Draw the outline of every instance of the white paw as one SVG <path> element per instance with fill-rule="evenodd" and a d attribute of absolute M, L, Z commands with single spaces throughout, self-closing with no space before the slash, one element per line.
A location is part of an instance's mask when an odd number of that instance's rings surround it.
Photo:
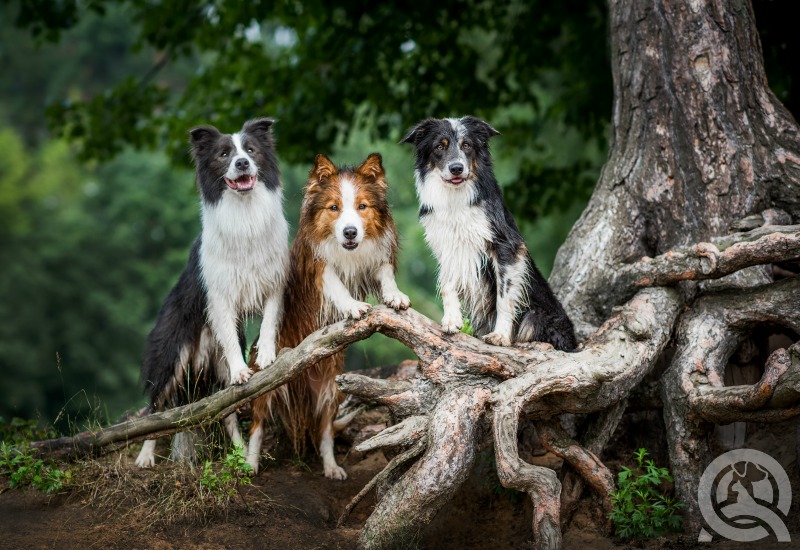
<path fill-rule="evenodd" d="M 325 477 L 329 479 L 342 480 L 346 480 L 348 476 L 345 470 L 341 467 L 334 463 L 324 465 L 324 473 Z"/>
<path fill-rule="evenodd" d="M 410 298 L 402 292 L 398 291 L 396 292 L 388 293 L 384 295 L 383 300 L 384 304 L 396 310 L 404 310 L 409 308 L 411 304 Z"/>
<path fill-rule="evenodd" d="M 486 343 L 497 346 L 502 346 L 507 347 L 511 345 L 511 340 L 509 336 L 497 332 L 493 332 L 484 336 L 483 339 Z"/>
<path fill-rule="evenodd" d="M 152 468 L 155 464 L 154 446 L 155 447 L 154 440 L 151 444 L 151 440 L 147 440 L 143 445 L 141 451 L 135 461 L 136 466 L 140 468 Z"/>
<path fill-rule="evenodd" d="M 252 474 L 254 475 L 258 473 L 258 456 L 255 457 L 249 456 L 246 461 L 248 465 L 252 468 Z"/>
<path fill-rule="evenodd" d="M 463 326 L 463 320 L 460 315 L 457 316 L 446 313 L 445 314 L 442 319 L 441 323 L 443 331 L 447 334 L 454 334 L 460 331 Z"/>
<path fill-rule="evenodd" d="M 347 308 L 346 312 L 349 317 L 353 319 L 357 319 L 370 310 L 372 306 L 368 303 L 364 302 L 359 302 L 354 300 Z"/>
<path fill-rule="evenodd" d="M 242 361 L 240 366 L 230 368 L 230 384 L 233 385 L 240 384 L 245 382 L 252 376 L 252 372 L 247 368 L 246 364 Z"/>
<path fill-rule="evenodd" d="M 275 360 L 276 356 L 275 346 L 265 346 L 263 349 L 259 347 L 257 353 L 255 364 L 259 369 L 263 369 L 270 365 Z"/>

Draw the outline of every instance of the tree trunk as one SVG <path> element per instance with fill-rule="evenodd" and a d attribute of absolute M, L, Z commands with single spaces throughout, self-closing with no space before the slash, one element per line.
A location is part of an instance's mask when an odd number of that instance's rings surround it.
<path fill-rule="evenodd" d="M 797 221 L 800 216 L 800 138 L 796 122 L 768 88 L 751 2 L 728 0 L 673 2 L 658 0 L 651 2 L 613 0 L 609 2 L 611 53 L 614 88 L 611 149 L 592 199 L 558 253 L 550 282 L 575 322 L 579 335 L 585 339 L 608 317 L 612 307 L 625 301 L 634 291 L 619 275 L 619 267 L 646 257 L 652 257 L 682 245 L 704 242 L 729 232 L 735 221 L 771 208 L 783 209 Z M 763 273 L 755 281 L 766 282 Z"/>

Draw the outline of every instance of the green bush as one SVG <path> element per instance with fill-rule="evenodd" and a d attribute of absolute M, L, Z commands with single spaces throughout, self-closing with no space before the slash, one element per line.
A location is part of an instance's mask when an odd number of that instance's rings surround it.
<path fill-rule="evenodd" d="M 226 455 L 219 468 L 215 471 L 213 462 L 209 460 L 205 462 L 201 479 L 199 484 L 208 491 L 208 495 L 221 504 L 229 502 L 234 495 L 239 492 L 242 486 L 250 485 L 252 469 L 246 461 L 243 447 L 237 446 L 234 450 Z"/>
<path fill-rule="evenodd" d="M 42 492 L 49 493 L 60 490 L 69 478 L 72 472 L 59 469 L 55 465 L 33 455 L 25 445 L 18 446 L 12 445 L 0 441 L 0 475 L 9 477 L 9 488 L 30 486 Z"/>
<path fill-rule="evenodd" d="M 618 476 L 618 490 L 611 495 L 613 508 L 610 517 L 615 526 L 615 534 L 623 538 L 646 538 L 655 537 L 680 530 L 681 517 L 678 512 L 684 505 L 665 495 L 662 486 L 664 481 L 672 482 L 673 480 L 667 469 L 657 467 L 653 460 L 644 460 L 648 454 L 645 448 L 641 448 L 633 454 L 637 464 L 633 470 L 623 466 Z"/>

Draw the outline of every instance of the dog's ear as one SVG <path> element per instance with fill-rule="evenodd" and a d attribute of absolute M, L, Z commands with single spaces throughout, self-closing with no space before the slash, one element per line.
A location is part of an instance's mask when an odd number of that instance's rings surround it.
<path fill-rule="evenodd" d="M 273 118 L 263 118 L 253 119 L 246 122 L 243 127 L 242 132 L 251 135 L 262 141 L 271 141 L 271 128 L 275 121 Z"/>
<path fill-rule="evenodd" d="M 367 158 L 356 170 L 356 173 L 372 183 L 376 183 L 381 186 L 386 187 L 385 176 L 385 172 L 382 163 L 382 156 L 378 153 L 372 153 Z"/>
<path fill-rule="evenodd" d="M 486 144 L 491 137 L 500 135 L 500 132 L 484 121 L 472 116 L 466 116 L 461 118 L 461 122 L 470 132 L 479 137 L 482 142 Z"/>
<path fill-rule="evenodd" d="M 309 173 L 309 188 L 321 183 L 326 182 L 331 177 L 337 173 L 337 168 L 327 156 L 323 154 L 318 154 L 316 157 L 315 165 Z"/>
<path fill-rule="evenodd" d="M 411 143 L 415 145 L 419 143 L 427 133 L 431 131 L 439 122 L 437 119 L 429 118 L 419 122 L 419 123 L 410 129 L 406 135 L 399 143 Z"/>
<path fill-rule="evenodd" d="M 198 156 L 211 147 L 222 134 L 214 126 L 208 125 L 193 127 L 189 132 L 190 136 L 191 153 L 194 159 L 197 160 Z"/>

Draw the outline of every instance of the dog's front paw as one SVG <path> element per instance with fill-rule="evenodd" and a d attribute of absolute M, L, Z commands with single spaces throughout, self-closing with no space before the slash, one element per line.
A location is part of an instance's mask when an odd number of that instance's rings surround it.
<path fill-rule="evenodd" d="M 140 454 L 135 461 L 136 466 L 140 468 L 152 468 L 155 464 L 155 458 L 151 455 L 143 458 Z"/>
<path fill-rule="evenodd" d="M 486 343 L 497 346 L 502 346 L 507 347 L 511 345 L 511 339 L 506 335 L 497 332 L 493 332 L 484 336 L 483 339 Z"/>
<path fill-rule="evenodd" d="M 397 292 L 389 293 L 385 294 L 383 300 L 384 304 L 396 310 L 405 310 L 409 308 L 411 304 L 410 298 L 402 292 L 398 291 Z"/>
<path fill-rule="evenodd" d="M 137 457 L 135 461 L 136 466 L 140 468 L 152 468 L 155 464 L 155 455 L 154 451 L 155 447 L 155 442 L 152 440 L 147 440 L 143 445 L 140 453 Z"/>
<path fill-rule="evenodd" d="M 276 356 L 276 352 L 274 346 L 265 346 L 263 349 L 259 347 L 256 358 L 255 364 L 259 369 L 263 369 L 270 365 L 275 360 Z"/>
<path fill-rule="evenodd" d="M 325 477 L 329 479 L 340 480 L 346 480 L 348 476 L 345 470 L 341 467 L 334 463 L 335 464 L 328 464 L 324 465 L 324 473 Z"/>
<path fill-rule="evenodd" d="M 241 384 L 247 381 L 252 375 L 252 371 L 249 370 L 243 361 L 241 366 L 235 368 L 231 366 L 230 373 L 230 384 L 232 385 Z"/>
<path fill-rule="evenodd" d="M 372 308 L 371 304 L 364 302 L 359 302 L 354 300 L 352 304 L 348 306 L 346 312 L 349 317 L 353 319 L 358 319 Z"/>
<path fill-rule="evenodd" d="M 443 331 L 447 334 L 454 334 L 460 331 L 463 326 L 463 320 L 460 315 L 456 316 L 445 313 L 441 323 Z"/>

